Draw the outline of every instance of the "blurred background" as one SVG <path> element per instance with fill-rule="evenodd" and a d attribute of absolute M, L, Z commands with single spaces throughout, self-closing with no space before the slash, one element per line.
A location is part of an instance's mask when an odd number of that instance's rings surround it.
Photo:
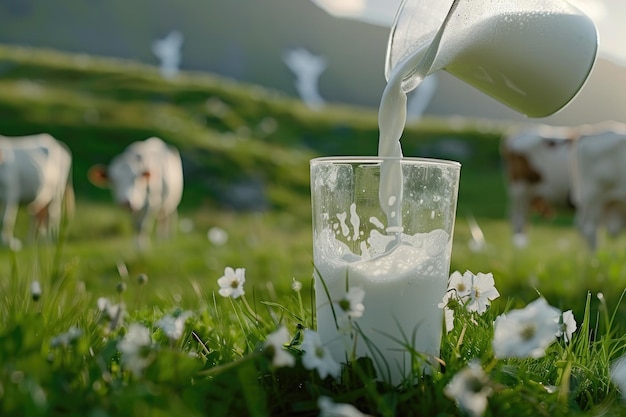
<path fill-rule="evenodd" d="M 400 1 L 396 0 L 229 0 L 190 0 L 183 2 L 172 0 L 67 0 L 52 2 L 41 0 L 0 0 L 0 42 L 58 49 L 65 51 L 125 58 L 159 66 L 159 58 L 154 54 L 153 43 L 176 31 L 183 37 L 180 46 L 180 70 L 204 71 L 269 88 L 289 96 L 302 96 L 296 85 L 296 72 L 286 62 L 285 54 L 297 49 L 325 62 L 310 77 L 316 81 L 318 100 L 377 108 L 385 82 L 383 73 L 386 45 L 390 26 Z M 599 28 L 601 53 L 593 72 L 579 96 L 563 111 L 541 121 L 552 124 L 573 125 L 608 120 L 626 121 L 626 49 L 621 42 L 625 35 L 626 4 L 621 0 L 572 0 L 575 4 L 592 16 Z M 446 73 L 440 72 L 418 106 L 425 114 L 439 116 L 458 116 L 504 120 L 525 121 L 525 118 Z"/>
<path fill-rule="evenodd" d="M 89 287 L 113 292 L 120 275 L 118 265 L 125 265 L 129 276 L 147 272 L 154 289 L 151 298 L 162 299 L 182 294 L 183 300 L 198 298 L 189 280 L 211 289 L 226 266 L 245 267 L 250 280 L 267 283 L 267 292 L 290 293 L 293 277 L 308 283 L 312 270 L 309 159 L 324 155 L 376 155 L 378 142 L 377 108 L 385 85 L 384 65 L 389 29 L 400 0 L 0 0 L 0 134 L 13 137 L 46 131 L 69 146 L 74 156 L 73 175 L 78 209 L 68 231 L 67 253 L 76 263 L 75 275 L 87 280 Z M 410 122 L 401 137 L 404 155 L 454 159 L 463 163 L 451 270 L 493 271 L 507 284 L 498 290 L 529 300 L 534 299 L 539 286 L 544 294 L 579 303 L 586 291 L 621 293 L 626 237 L 610 256 L 610 274 L 579 255 L 586 249 L 573 225 L 571 212 L 548 219 L 535 217 L 529 246 L 524 253 L 513 247 L 507 212 L 507 193 L 499 142 L 510 125 L 537 122 L 572 126 L 609 120 L 626 122 L 626 50 L 623 46 L 626 5 L 622 0 L 576 0 L 596 21 L 600 34 L 600 55 L 588 81 L 573 102 L 549 119 L 529 120 L 446 73 L 439 72 L 409 97 Z M 151 255 L 141 256 L 134 249 L 129 214 L 114 206 L 109 190 L 98 189 L 86 180 L 89 167 L 108 161 L 130 143 L 156 135 L 179 148 L 183 162 L 185 188 L 180 209 L 180 239 L 155 243 Z M 0 274 L 11 275 L 8 251 L 0 251 Z M 28 225 L 23 216 L 15 234 L 25 236 Z M 484 241 L 482 253 L 473 252 L 477 235 Z M 576 276 L 576 280 L 557 280 L 553 277 Z"/>

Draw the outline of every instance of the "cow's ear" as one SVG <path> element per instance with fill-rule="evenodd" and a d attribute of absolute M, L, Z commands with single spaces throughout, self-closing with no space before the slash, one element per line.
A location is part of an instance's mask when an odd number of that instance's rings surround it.
<path fill-rule="evenodd" d="M 91 183 L 97 187 L 104 188 L 108 187 L 109 183 L 106 167 L 103 165 L 98 164 L 91 167 L 88 172 L 88 178 Z"/>

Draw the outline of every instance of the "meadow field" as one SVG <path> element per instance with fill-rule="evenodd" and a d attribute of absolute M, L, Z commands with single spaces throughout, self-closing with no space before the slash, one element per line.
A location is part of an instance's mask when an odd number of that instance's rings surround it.
<path fill-rule="evenodd" d="M 444 335 L 441 356 L 444 365 L 431 375 L 418 375 L 397 387 L 377 380 L 370 362 L 356 358 L 334 378 L 308 367 L 303 348 L 308 329 L 315 329 L 308 160 L 319 155 L 375 155 L 377 146 L 376 111 L 332 105 L 319 112 L 311 112 L 298 101 L 267 90 L 200 73 L 181 73 L 176 80 L 163 80 L 156 68 L 127 61 L 0 45 L 0 134 L 14 136 L 45 132 L 68 144 L 74 156 L 73 181 L 77 198 L 75 215 L 63 229 L 60 242 L 28 241 L 20 252 L 0 249 L 0 416 L 312 416 L 319 415 L 442 416 L 465 415 L 510 416 L 626 415 L 618 380 L 610 377 L 611 365 L 626 352 L 626 308 L 621 301 L 626 284 L 626 238 L 602 239 L 599 251 L 590 253 L 572 224 L 572 213 L 561 213 L 552 220 L 533 218 L 529 230 L 530 244 L 522 250 L 512 246 L 502 162 L 498 153 L 499 140 L 507 125 L 484 121 L 427 119 L 408 125 L 402 143 L 405 155 L 458 159 L 462 168 L 451 271 L 492 274 L 499 294 L 483 315 L 459 310 L 454 329 Z M 154 240 L 149 251 L 141 252 L 135 247 L 128 214 L 113 205 L 109 192 L 95 187 L 87 181 L 87 170 L 95 163 L 106 163 L 129 143 L 156 135 L 180 148 L 186 183 L 176 235 L 168 240 Z M 495 319 L 504 313 L 523 308 L 541 297 L 560 312 L 571 310 L 578 326 L 569 340 L 557 339 L 536 358 L 499 358 L 492 343 Z M 480 414 L 462 406 L 463 402 L 446 394 L 446 387 L 475 359 L 486 373 L 475 393 L 488 399 L 487 410 Z M 221 295 L 218 280 L 230 268 L 245 268 L 244 296 Z M 472 251 L 469 221 L 474 218 L 485 235 L 486 247 L 481 251 Z M 28 218 L 21 212 L 15 234 L 24 239 L 28 231 Z M 284 326 L 289 337 L 278 348 L 268 342 Z M 291 356 L 282 365 L 276 363 L 278 350 Z"/>

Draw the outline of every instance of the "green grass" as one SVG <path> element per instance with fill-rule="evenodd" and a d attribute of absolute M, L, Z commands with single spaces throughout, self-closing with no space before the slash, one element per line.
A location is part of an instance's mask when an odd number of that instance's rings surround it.
<path fill-rule="evenodd" d="M 486 416 L 519 416 L 624 415 L 621 395 L 607 377 L 609 364 L 624 352 L 626 307 L 620 300 L 626 283 L 626 239 L 603 240 L 599 252 L 590 254 L 566 213 L 552 220 L 533 219 L 529 233 L 531 245 L 523 250 L 512 246 L 498 143 L 503 126 L 468 121 L 452 126 L 445 120 L 428 120 L 408 126 L 402 141 L 406 156 L 451 157 L 436 146 L 449 138 L 468 145 L 472 153 L 461 158 L 462 172 L 451 270 L 493 273 L 500 295 L 485 316 L 463 318 L 443 340 L 441 356 L 446 366 L 415 385 L 389 386 L 373 379 L 367 360 L 346 365 L 339 380 L 323 379 L 301 365 L 298 341 L 290 349 L 298 359 L 295 368 L 273 369 L 262 346 L 267 336 L 283 323 L 294 337 L 304 327 L 315 328 L 311 283 L 313 269 L 308 160 L 317 155 L 375 155 L 377 143 L 376 112 L 334 105 L 322 112 L 310 112 L 300 104 L 276 93 L 203 74 L 184 73 L 176 82 L 162 81 L 156 68 L 116 60 L 74 56 L 55 52 L 1 47 L 0 133 L 17 136 L 46 130 L 67 143 L 73 151 L 77 209 L 62 244 L 29 243 L 18 253 L 0 249 L 0 416 L 166 416 L 183 415 L 318 416 L 317 400 L 321 395 L 355 405 L 363 412 L 380 416 L 461 415 L 454 402 L 443 394 L 444 387 L 471 359 L 479 358 L 494 386 Z M 191 231 L 180 231 L 172 240 L 154 241 L 151 250 L 142 254 L 135 249 L 128 214 L 112 205 L 109 193 L 90 185 L 85 174 L 93 163 L 106 162 L 128 143 L 154 134 L 181 148 L 187 181 L 179 218 L 194 225 Z M 558 341 L 539 359 L 493 360 L 493 319 L 507 310 L 524 307 L 541 293 L 556 308 L 573 311 L 580 327 L 570 345 Z M 118 343 L 134 322 L 148 326 L 153 344 L 146 352 L 151 362 L 140 377 L 132 374 L 122 363 Z M 219 296 L 217 281 L 227 266 L 246 268 L 245 303 Z M 257 210 L 246 210 L 227 198 L 234 185 L 258 183 L 265 205 Z M 191 311 L 181 339 L 171 342 L 156 324 L 164 315 Z M 100 296 L 127 305 L 125 323 L 112 329 L 96 306 Z M 468 217 L 475 217 L 487 240 L 486 251 L 475 253 L 469 249 Z M 82 330 L 81 337 L 65 346 L 51 346 L 51 341 L 74 326 Z M 218 226 L 229 235 L 224 246 L 208 241 L 207 231 Z M 30 281 L 40 280 L 43 291 L 39 301 L 31 299 Z M 15 234 L 24 237 L 29 223 L 21 212 Z M 290 289 L 294 279 L 304 284 L 300 294 Z M 149 282 L 138 284 L 139 275 L 146 274 Z"/>
<path fill-rule="evenodd" d="M 608 414 L 623 414 L 620 396 L 608 378 L 609 363 L 624 353 L 625 343 L 618 305 L 620 293 L 606 292 L 603 303 L 591 292 L 587 294 L 579 282 L 586 277 L 570 270 L 568 277 L 580 289 L 565 297 L 544 294 L 550 303 L 564 310 L 574 308 L 579 327 L 570 346 L 560 341 L 552 345 L 543 359 L 494 360 L 491 345 L 493 319 L 499 312 L 522 306 L 550 285 L 547 281 L 555 271 L 547 271 L 533 283 L 511 283 L 514 276 L 535 269 L 526 265 L 493 273 L 502 298 L 495 300 L 485 316 L 458 320 L 453 331 L 444 337 L 441 356 L 446 368 L 420 381 L 417 385 L 388 386 L 371 378 L 368 362 L 360 361 L 344 368 L 339 380 L 323 379 L 297 362 L 294 368 L 271 369 L 268 357 L 261 353 L 263 340 L 280 324 L 286 325 L 293 337 L 301 326 L 314 327 L 308 276 L 297 277 L 305 286 L 300 296 L 289 288 L 293 277 L 274 269 L 287 271 L 289 260 L 277 258 L 279 236 L 272 236 L 265 243 L 274 245 L 274 256 L 249 251 L 237 259 L 217 250 L 214 255 L 215 271 L 208 265 L 212 250 L 208 244 L 157 244 L 152 254 L 138 257 L 121 238 L 104 238 L 90 249 L 70 239 L 62 252 L 59 275 L 50 274 L 55 247 L 42 245 L 13 255 L 4 253 L 6 269 L 0 290 L 0 358 L 1 409 L 3 416 L 130 415 L 317 415 L 316 399 L 322 395 L 355 405 L 364 412 L 379 415 L 458 415 L 454 402 L 441 393 L 452 377 L 472 359 L 480 359 L 494 385 L 487 415 L 509 416 L 550 414 L 556 416 Z M 153 342 L 149 351 L 150 363 L 141 376 L 132 375 L 122 364 L 117 345 L 132 322 L 149 327 Z M 218 264 L 246 267 L 245 297 L 253 314 L 242 302 L 217 295 Z M 161 317 L 178 311 L 192 311 L 181 339 L 171 343 L 155 325 Z M 112 330 L 96 308 L 98 296 L 125 303 L 128 313 L 122 325 Z M 82 336 L 65 346 L 52 347 L 51 340 L 73 327 L 81 328 Z M 30 280 L 40 279 L 44 291 L 37 302 L 30 297 Z M 599 254 L 597 270 L 612 266 Z M 492 260 L 494 255 L 513 256 L 503 251 L 480 255 Z M 128 276 L 119 273 L 118 263 L 122 262 L 128 267 Z M 149 281 L 140 285 L 136 279 L 144 271 Z M 258 233 L 271 232 L 269 227 L 258 224 Z M 267 258 L 271 258 L 272 265 L 263 272 Z M 200 255 L 198 248 L 204 245 L 208 249 Z M 544 387 L 555 386 L 554 393 Z"/>

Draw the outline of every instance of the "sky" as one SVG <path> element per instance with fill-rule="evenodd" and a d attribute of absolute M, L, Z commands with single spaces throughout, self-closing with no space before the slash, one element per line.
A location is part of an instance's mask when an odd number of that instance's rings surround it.
<path fill-rule="evenodd" d="M 577 7 L 591 17 L 597 27 L 599 35 L 599 55 L 619 65 L 626 66 L 626 46 L 622 40 L 626 38 L 626 25 L 622 22 L 626 22 L 626 0 L 569 0 L 569 2 Z M 334 16 L 358 20 L 381 26 L 391 26 L 401 0 L 310 0 Z"/>

